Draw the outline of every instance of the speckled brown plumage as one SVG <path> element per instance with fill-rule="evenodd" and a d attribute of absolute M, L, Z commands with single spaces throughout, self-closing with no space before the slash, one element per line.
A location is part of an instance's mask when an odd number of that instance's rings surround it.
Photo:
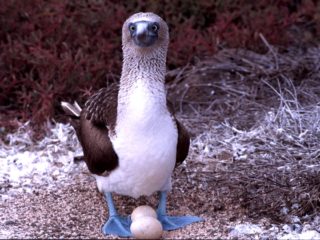
<path fill-rule="evenodd" d="M 86 101 L 85 106 L 83 110 L 83 114 L 84 114 L 86 119 L 91 121 L 94 125 L 99 126 L 103 126 L 107 127 L 111 134 L 114 134 L 114 128 L 116 123 L 117 109 L 117 102 L 119 87 L 115 85 L 110 86 L 112 87 L 107 88 L 103 88 L 94 94 Z"/>

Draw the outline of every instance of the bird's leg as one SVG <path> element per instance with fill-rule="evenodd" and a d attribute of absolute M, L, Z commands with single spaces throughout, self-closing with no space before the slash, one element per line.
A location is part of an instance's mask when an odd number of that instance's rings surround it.
<path fill-rule="evenodd" d="M 117 211 L 114 205 L 111 193 L 107 192 L 105 195 L 109 211 L 109 218 L 102 228 L 103 233 L 106 235 L 110 235 L 110 234 L 119 236 L 120 237 L 128 237 L 132 236 L 130 229 L 131 221 L 130 217 L 125 217 L 118 215 Z"/>
<path fill-rule="evenodd" d="M 168 216 L 166 213 L 167 191 L 162 191 L 160 194 L 160 200 L 157 211 L 158 220 L 161 222 L 164 230 L 173 230 L 181 228 L 189 224 L 196 222 L 203 221 L 204 219 L 194 216 Z"/>

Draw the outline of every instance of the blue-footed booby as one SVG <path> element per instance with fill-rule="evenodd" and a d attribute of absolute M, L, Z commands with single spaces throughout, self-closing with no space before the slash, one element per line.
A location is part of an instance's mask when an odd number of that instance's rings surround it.
<path fill-rule="evenodd" d="M 102 89 L 89 98 L 82 109 L 77 105 L 62 102 L 62 107 L 66 112 L 80 118 L 79 124 L 73 124 L 84 152 L 84 159 L 90 172 L 95 176 L 98 190 L 104 194 L 109 208 L 109 218 L 102 228 L 103 234 L 113 234 L 123 237 L 132 237 L 130 230 L 131 218 L 119 216 L 113 202 L 111 192 L 136 198 L 144 195 L 148 196 L 156 192 L 160 192 L 160 201 L 157 211 L 158 220 L 162 223 L 164 230 L 174 230 L 191 223 L 201 221 L 201 218 L 192 216 L 168 216 L 166 212 L 167 193 L 171 188 L 171 177 L 175 166 L 184 161 L 188 154 L 190 139 L 187 131 L 184 127 L 176 118 L 167 100 L 165 85 L 166 58 L 169 41 L 169 33 L 167 23 L 156 14 L 148 12 L 135 14 L 128 18 L 123 25 L 122 34 L 123 64 L 119 88 Z"/>

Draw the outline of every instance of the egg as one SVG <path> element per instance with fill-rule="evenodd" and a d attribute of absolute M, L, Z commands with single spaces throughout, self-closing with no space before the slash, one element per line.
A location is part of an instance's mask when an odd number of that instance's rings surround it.
<path fill-rule="evenodd" d="M 150 216 L 143 216 L 133 221 L 130 227 L 131 232 L 133 236 L 134 237 L 138 239 L 157 239 L 161 238 L 163 230 L 162 225 L 157 219 Z"/>
<path fill-rule="evenodd" d="M 157 218 L 157 214 L 153 208 L 149 206 L 145 205 L 143 205 L 134 209 L 131 215 L 131 220 L 134 221 L 139 218 L 141 217 L 148 216 L 155 218 Z"/>

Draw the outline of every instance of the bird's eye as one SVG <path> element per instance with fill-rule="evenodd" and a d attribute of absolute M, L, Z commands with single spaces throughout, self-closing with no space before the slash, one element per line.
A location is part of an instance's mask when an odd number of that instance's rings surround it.
<path fill-rule="evenodd" d="M 152 26 L 152 30 L 155 32 L 159 30 L 159 26 L 157 24 L 153 24 Z"/>
<path fill-rule="evenodd" d="M 131 32 L 135 31 L 136 27 L 135 29 L 135 26 L 132 24 L 129 25 L 129 29 Z"/>

